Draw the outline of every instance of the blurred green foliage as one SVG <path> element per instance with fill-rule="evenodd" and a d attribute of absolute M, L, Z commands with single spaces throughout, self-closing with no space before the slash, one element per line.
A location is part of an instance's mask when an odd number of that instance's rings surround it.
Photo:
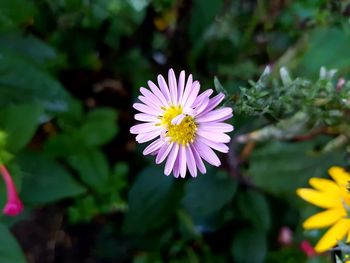
<path fill-rule="evenodd" d="M 45 262 L 43 256 L 34 249 L 32 242 L 50 243 L 51 239 L 33 240 L 19 226 L 37 215 L 40 226 L 45 214 L 55 224 L 50 208 L 61 209 L 63 223 L 58 229 L 66 233 L 69 245 L 62 241 L 63 252 L 53 262 L 99 262 L 170 263 L 223 262 L 251 263 L 268 262 L 332 262 L 326 255 L 308 258 L 298 246 L 305 237 L 301 230 L 301 223 L 312 211 L 294 195 L 295 189 L 304 186 L 311 176 L 326 176 L 327 169 L 334 164 L 348 166 L 349 108 L 349 58 L 349 1 L 327 0 L 270 1 L 158 0 L 13 0 L 0 2 L 0 161 L 8 166 L 25 206 L 25 213 L 17 219 L 2 218 L 0 228 L 0 263 L 32 262 L 32 258 Z M 207 174 L 194 179 L 178 180 L 163 175 L 162 168 L 140 154 L 142 146 L 135 146 L 134 138 L 127 132 L 134 122 L 131 107 L 139 88 L 171 67 L 178 72 L 182 69 L 192 72 L 203 88 L 213 87 L 227 96 L 225 105 L 233 106 L 235 130 L 228 156 L 220 155 L 224 165 L 219 169 L 209 168 Z M 281 241 L 281 230 L 284 226 L 291 230 L 290 241 Z M 5 186 L 0 182 L 0 205 L 5 203 Z M 51 224 L 43 230 L 33 224 L 34 231 L 49 231 Z M 311 240 L 316 240 L 322 233 L 312 232 Z M 43 253 L 56 253 L 42 246 Z M 12 225 L 18 241 L 9 230 Z M 268 64 L 270 69 L 260 75 Z"/>

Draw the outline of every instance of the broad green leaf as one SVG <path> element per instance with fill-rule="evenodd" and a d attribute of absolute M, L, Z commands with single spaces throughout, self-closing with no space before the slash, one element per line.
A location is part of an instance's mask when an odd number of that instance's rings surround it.
<path fill-rule="evenodd" d="M 265 230 L 269 230 L 271 225 L 271 219 L 269 206 L 265 196 L 258 192 L 253 190 L 249 190 L 243 191 L 238 195 L 238 205 L 239 211 L 241 216 L 251 222 L 255 228 Z"/>
<path fill-rule="evenodd" d="M 60 83 L 47 72 L 37 66 L 31 61 L 17 53 L 6 49 L 0 49 L 0 105 L 6 105 L 16 103 L 28 103 L 33 102 L 40 103 L 45 109 L 54 112 L 67 110 L 67 102 L 69 98 L 69 94 L 64 89 Z"/>
<path fill-rule="evenodd" d="M 6 48 L 18 53 L 32 61 L 39 64 L 42 64 L 51 60 L 57 59 L 57 55 L 54 49 L 44 42 L 35 37 L 30 35 L 26 35 L 18 31 L 13 32 L 8 32 L 0 34 L 0 49 Z"/>
<path fill-rule="evenodd" d="M 269 192 L 281 197 L 283 196 L 291 201 L 295 200 L 295 190 L 299 187 L 305 187 L 309 178 L 314 177 L 326 176 L 328 168 L 335 165 L 340 165 L 344 163 L 342 154 L 338 152 L 333 152 L 329 154 L 317 154 L 313 152 L 313 142 L 307 142 L 289 143 L 283 142 L 273 141 L 260 148 L 254 150 L 250 161 L 249 174 L 252 178 L 253 182 L 258 186 Z"/>
<path fill-rule="evenodd" d="M 71 155 L 73 155 L 79 153 L 84 152 L 89 149 L 86 145 L 86 144 L 79 131 L 74 130 L 74 131 L 67 133 L 59 133 L 49 138 L 46 142 L 44 146 L 45 152 L 51 156 L 56 157 L 65 157 Z"/>
<path fill-rule="evenodd" d="M 50 137 L 45 145 L 45 149 L 51 156 L 62 157 L 70 155 L 80 154 L 96 146 L 100 146 L 111 140 L 118 132 L 118 127 L 116 123 L 117 119 L 117 114 L 114 110 L 106 108 L 99 108 L 87 113 L 87 117 L 84 117 L 80 103 L 71 103 L 70 105 L 71 111 L 60 114 L 59 123 L 60 126 L 65 132 Z"/>
<path fill-rule="evenodd" d="M 194 43 L 201 40 L 203 34 L 210 24 L 214 22 L 215 17 L 218 13 L 223 4 L 223 0 L 212 1 L 210 0 L 195 0 L 193 4 L 192 14 L 192 18 L 190 22 L 190 35 L 193 42 Z"/>
<path fill-rule="evenodd" d="M 39 119 L 42 114 L 42 108 L 37 105 L 19 105 L 17 106 L 11 106 L 1 109 L 0 110 L 0 129 L 5 130 L 8 135 L 7 140 L 7 149 L 15 153 L 29 143 L 35 133 L 39 123 Z"/>
<path fill-rule="evenodd" d="M 6 226 L 2 224 L 0 224 L 0 262 L 3 263 L 25 263 L 27 262 L 25 258 L 24 254 L 21 248 L 16 240 L 12 234 Z"/>
<path fill-rule="evenodd" d="M 115 111 L 111 109 L 104 108 L 100 108 L 89 112 L 86 118 L 84 123 L 80 129 L 81 134 L 87 145 L 92 146 L 99 146 L 104 144 L 111 140 L 118 132 L 118 128 L 116 124 L 117 119 L 117 115 Z"/>
<path fill-rule="evenodd" d="M 74 155 L 68 157 L 68 160 L 71 166 L 77 171 L 79 176 L 82 181 L 94 189 L 99 191 L 103 191 L 103 188 L 106 187 L 107 180 L 110 173 L 108 163 L 103 153 L 97 150 L 89 151 Z"/>
<path fill-rule="evenodd" d="M 304 75 L 309 76 L 317 76 L 319 72 L 320 67 L 325 66 L 330 69 L 333 68 L 337 69 L 341 72 L 347 72 L 350 67 L 350 63 L 349 59 L 350 53 L 349 45 L 350 41 L 350 34 L 344 30 L 339 29 L 335 28 L 317 28 L 310 34 L 309 39 L 309 45 L 298 67 L 298 72 Z"/>
<path fill-rule="evenodd" d="M 182 204 L 185 209 L 195 220 L 210 216 L 212 214 L 220 210 L 223 206 L 231 201 L 237 189 L 237 182 L 228 176 L 228 174 L 222 171 L 201 175 L 197 178 L 192 179 L 185 187 L 185 194 L 182 200 Z"/>
<path fill-rule="evenodd" d="M 263 263 L 266 255 L 267 249 L 267 241 L 265 233 L 263 231 L 254 229 L 244 229 L 238 231 L 234 233 L 233 241 L 231 249 L 231 253 L 235 263 Z"/>
<path fill-rule="evenodd" d="M 68 132 L 73 130 L 80 126 L 83 121 L 84 121 L 85 115 L 83 104 L 81 101 L 72 98 L 72 99 L 69 100 L 68 107 L 67 111 L 59 113 L 59 115 L 57 121 L 59 126 L 63 131 Z"/>
<path fill-rule="evenodd" d="M 77 196 L 85 192 L 85 188 L 75 181 L 69 173 L 60 165 L 42 154 L 31 152 L 23 152 L 17 158 L 23 172 L 23 179 L 21 196 L 26 203 L 34 205 L 40 205 L 60 200 L 60 199 Z"/>
<path fill-rule="evenodd" d="M 179 183 L 172 178 L 164 175 L 162 169 L 159 167 L 148 167 L 139 174 L 131 188 L 129 194 L 129 210 L 126 214 L 123 228 L 126 233 L 144 233 L 157 227 L 163 224 L 174 214 L 179 202 L 181 191 L 177 186 Z"/>
<path fill-rule="evenodd" d="M 21 23 L 30 22 L 29 20 L 33 17 L 36 11 L 35 7 L 31 1 L 23 0 L 13 0 L 9 1 L 4 0 L 0 1 L 0 30 L 2 30 L 16 27 L 17 25 Z"/>

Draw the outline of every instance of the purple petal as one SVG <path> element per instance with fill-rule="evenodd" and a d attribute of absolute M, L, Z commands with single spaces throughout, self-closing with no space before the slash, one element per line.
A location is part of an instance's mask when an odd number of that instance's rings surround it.
<path fill-rule="evenodd" d="M 185 80 L 185 71 L 181 71 L 179 78 L 178 85 L 178 99 L 177 104 L 180 104 L 181 103 L 184 90 Z"/>
<path fill-rule="evenodd" d="M 235 128 L 231 125 L 226 123 L 208 122 L 206 123 L 201 123 L 199 127 L 200 129 L 210 131 L 214 130 L 220 132 L 224 132 L 224 133 L 233 131 L 234 129 Z"/>
<path fill-rule="evenodd" d="M 136 113 L 134 117 L 135 119 L 136 120 L 137 120 L 145 122 L 153 122 L 155 123 L 159 121 L 159 118 L 155 117 L 155 116 L 143 113 L 137 113 L 137 115 Z"/>
<path fill-rule="evenodd" d="M 226 96 L 222 93 L 220 93 L 211 99 L 210 100 L 207 107 L 198 117 L 200 117 L 209 112 L 219 105 L 225 97 Z"/>
<path fill-rule="evenodd" d="M 195 109 L 196 115 L 197 115 L 204 111 L 206 108 L 209 102 L 209 97 L 205 97 L 205 99 L 204 97 L 196 107 Z"/>
<path fill-rule="evenodd" d="M 213 142 L 213 141 L 207 139 L 202 137 L 203 136 L 198 136 L 197 135 L 196 140 L 200 140 L 203 143 L 216 150 L 220 152 L 227 153 L 228 153 L 229 149 L 229 147 L 222 143 Z"/>
<path fill-rule="evenodd" d="M 193 80 L 192 74 L 190 74 L 187 80 L 185 88 L 183 93 L 182 100 L 180 102 L 181 105 L 183 106 L 187 99 L 189 94 L 190 94 L 192 86 Z"/>
<path fill-rule="evenodd" d="M 175 125 L 179 125 L 186 116 L 187 115 L 181 114 L 179 114 L 179 115 L 172 119 L 171 124 Z"/>
<path fill-rule="evenodd" d="M 157 104 L 157 102 L 152 100 L 150 97 L 138 96 L 138 99 L 142 102 L 147 106 L 153 109 L 157 112 L 162 113 L 161 105 Z"/>
<path fill-rule="evenodd" d="M 185 178 L 186 174 L 186 155 L 185 146 L 181 145 L 180 147 L 179 156 L 179 160 L 180 176 L 183 178 Z"/>
<path fill-rule="evenodd" d="M 166 140 L 167 142 L 167 138 L 166 135 L 167 131 L 164 129 L 163 129 L 160 135 L 160 139 L 165 142 Z"/>
<path fill-rule="evenodd" d="M 142 133 L 136 136 L 136 141 L 140 143 L 143 143 L 151 140 L 159 136 L 161 132 L 161 129 L 157 130 L 145 133 Z"/>
<path fill-rule="evenodd" d="M 191 108 L 193 103 L 195 100 L 198 94 L 200 89 L 200 85 L 198 81 L 194 81 L 190 93 L 186 101 L 183 106 L 186 110 L 186 108 Z"/>
<path fill-rule="evenodd" d="M 209 122 L 218 121 L 223 119 L 227 119 L 231 117 L 232 115 L 232 108 L 225 107 L 227 108 L 223 108 L 215 110 L 214 110 L 203 115 L 201 115 L 201 117 L 196 118 L 196 120 L 198 123 L 205 122 Z"/>
<path fill-rule="evenodd" d="M 159 86 L 162 93 L 166 99 L 166 100 L 168 103 L 172 101 L 170 95 L 169 89 L 165 80 L 163 76 L 162 75 L 158 75 L 157 79 L 158 81 Z"/>
<path fill-rule="evenodd" d="M 209 140 L 219 143 L 227 143 L 231 141 L 230 136 L 227 135 L 223 133 L 216 132 L 215 130 L 211 131 L 207 131 L 200 129 L 198 129 L 197 132 L 197 134 Z"/>
<path fill-rule="evenodd" d="M 143 87 L 140 88 L 140 93 L 146 97 L 146 98 L 150 98 L 150 100 L 154 102 L 155 106 L 156 104 L 158 108 L 159 108 L 163 106 L 164 106 L 162 102 L 161 102 L 159 98 L 150 91 L 147 89 Z"/>
<path fill-rule="evenodd" d="M 168 80 L 170 93 L 170 97 L 173 104 L 176 105 L 177 103 L 177 83 L 175 74 L 172 68 L 168 72 Z"/>
<path fill-rule="evenodd" d="M 201 157 L 209 163 L 213 165 L 218 167 L 221 163 L 219 159 L 213 150 L 208 146 L 200 141 L 196 140 L 194 144 L 193 144 Z"/>
<path fill-rule="evenodd" d="M 180 174 L 179 161 L 179 153 L 178 155 L 175 162 L 173 169 L 173 174 L 175 178 L 178 178 Z"/>
<path fill-rule="evenodd" d="M 227 120 L 233 117 L 233 113 L 232 113 L 228 115 L 215 120 L 215 121 L 212 122 L 214 123 L 222 123 L 222 122 Z"/>
<path fill-rule="evenodd" d="M 192 145 L 190 146 L 193 154 L 194 160 L 195 158 L 196 165 L 199 171 L 203 174 L 207 173 L 206 172 L 206 169 L 204 164 L 199 154 L 195 148 L 194 145 Z"/>
<path fill-rule="evenodd" d="M 198 105 L 202 103 L 202 101 L 206 99 L 207 97 L 209 100 L 210 95 L 214 92 L 213 91 L 212 89 L 209 89 L 205 91 L 199 95 L 198 96 L 194 102 L 193 105 L 193 107 L 197 107 Z"/>
<path fill-rule="evenodd" d="M 160 149 L 160 148 L 164 143 L 161 139 L 157 139 L 157 140 L 148 145 L 143 152 L 143 155 L 147 155 L 152 153 Z"/>
<path fill-rule="evenodd" d="M 164 171 L 165 175 L 167 175 L 168 176 L 171 172 L 174 166 L 176 159 L 178 155 L 179 147 L 180 146 L 176 143 L 170 152 L 168 157 L 166 163 Z"/>
<path fill-rule="evenodd" d="M 192 177 L 196 177 L 197 175 L 196 161 L 195 160 L 192 151 L 190 147 L 186 147 L 186 153 L 187 165 L 190 173 Z"/>
<path fill-rule="evenodd" d="M 133 108 L 134 108 L 139 111 L 145 113 L 156 116 L 158 116 L 163 113 L 162 112 L 154 110 L 154 109 L 141 103 L 135 103 L 133 104 Z"/>
<path fill-rule="evenodd" d="M 159 164 L 163 162 L 168 155 L 174 144 L 175 143 L 165 143 L 160 149 L 157 155 L 156 160 L 156 164 Z"/>
<path fill-rule="evenodd" d="M 159 89 L 152 81 L 148 81 L 148 85 L 155 96 L 162 102 L 163 106 L 167 107 L 168 105 L 168 103 L 166 99 L 162 93 Z"/>
<path fill-rule="evenodd" d="M 131 127 L 130 129 L 130 133 L 135 134 L 144 133 L 160 129 L 160 127 L 155 125 L 154 123 L 141 123 L 143 124 L 138 124 Z"/>

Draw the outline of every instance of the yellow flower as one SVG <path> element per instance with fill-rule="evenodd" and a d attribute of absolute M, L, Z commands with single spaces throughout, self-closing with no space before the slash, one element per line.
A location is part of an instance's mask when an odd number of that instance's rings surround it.
<path fill-rule="evenodd" d="M 318 252 L 323 252 L 331 248 L 346 237 L 346 242 L 350 242 L 350 220 L 348 212 L 350 209 L 350 193 L 348 189 L 350 185 L 350 174 L 340 167 L 331 167 L 328 171 L 333 180 L 318 178 L 312 178 L 308 181 L 314 189 L 303 188 L 297 189 L 297 193 L 301 198 L 310 203 L 319 207 L 326 209 L 326 210 L 318 213 L 310 217 L 302 224 L 305 229 L 316 229 L 330 227 L 328 231 L 323 236 L 315 246 L 315 250 Z"/>

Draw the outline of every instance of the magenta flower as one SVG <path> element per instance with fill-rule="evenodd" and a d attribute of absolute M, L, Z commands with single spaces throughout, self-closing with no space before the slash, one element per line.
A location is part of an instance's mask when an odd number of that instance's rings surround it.
<path fill-rule="evenodd" d="M 22 212 L 23 208 L 22 202 L 21 201 L 18 196 L 14 183 L 10 174 L 4 165 L 0 165 L 0 172 L 4 180 L 7 190 L 7 201 L 3 210 L 3 214 L 9 215 L 11 216 L 15 216 Z"/>
<path fill-rule="evenodd" d="M 231 138 L 225 133 L 233 131 L 233 126 L 223 122 L 233 116 L 232 109 L 227 107 L 215 109 L 224 99 L 224 94 L 220 93 L 212 98 L 209 97 L 214 91 L 210 89 L 205 91 L 199 95 L 200 85 L 198 81 L 194 81 L 190 74 L 185 84 L 185 72 L 181 71 L 178 82 L 172 68 L 168 73 L 168 84 L 162 75 L 158 75 L 158 86 L 151 81 L 147 82 L 150 90 L 143 87 L 140 88 L 141 95 L 137 98 L 143 103 L 136 103 L 132 106 L 141 113 L 135 114 L 135 119 L 144 123 L 133 126 L 129 131 L 133 134 L 137 134 L 136 141 L 142 143 L 155 140 L 149 144 L 143 152 L 144 155 L 155 155 L 157 164 L 162 163 L 166 159 L 164 174 L 169 175 L 172 171 L 176 179 L 180 174 L 183 179 L 186 174 L 187 168 L 193 177 L 197 177 L 197 168 L 202 174 L 206 173 L 206 169 L 202 160 L 203 159 L 212 165 L 219 166 L 221 163 L 213 149 L 226 154 L 230 150 L 225 144 L 229 142 Z"/>

